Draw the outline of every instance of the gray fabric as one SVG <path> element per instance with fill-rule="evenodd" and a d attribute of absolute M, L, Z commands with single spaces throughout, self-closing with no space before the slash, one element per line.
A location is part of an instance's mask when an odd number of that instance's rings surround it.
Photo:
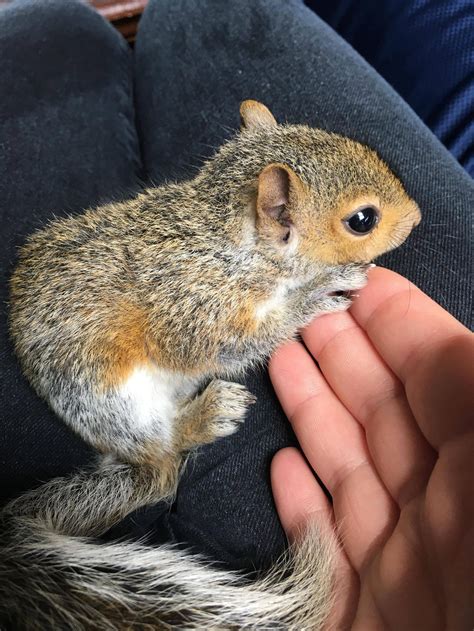
<path fill-rule="evenodd" d="M 77 439 L 36 395 L 23 377 L 13 353 L 7 333 L 8 292 L 7 285 L 18 247 L 29 233 L 55 215 L 77 212 L 102 200 L 120 197 L 137 187 L 141 166 L 137 134 L 135 129 L 132 81 L 132 53 L 123 38 L 97 14 L 82 3 L 62 0 L 30 0 L 13 3 L 0 11 L 0 262 L 0 502 L 41 481 L 68 472 L 93 457 L 93 452 Z"/>

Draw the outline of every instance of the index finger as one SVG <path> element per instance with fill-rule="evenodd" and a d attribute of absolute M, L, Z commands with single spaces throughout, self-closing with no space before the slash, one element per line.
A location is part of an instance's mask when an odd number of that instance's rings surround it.
<path fill-rule="evenodd" d="M 355 300 L 350 309 L 351 314 L 357 322 L 366 332 L 374 345 L 390 367 L 403 382 L 407 380 L 419 353 L 431 345 L 443 342 L 450 337 L 470 333 L 463 325 L 407 279 L 389 270 L 375 267 L 369 271 L 369 284 L 361 290 L 359 298 Z"/>
<path fill-rule="evenodd" d="M 422 431 L 437 449 L 440 443 L 461 432 L 469 421 L 470 411 L 459 405 L 448 423 L 443 423 L 441 427 L 433 428 L 432 423 L 435 419 L 424 418 L 426 411 L 419 395 L 423 390 L 424 400 L 431 396 L 427 364 L 437 366 L 439 373 L 445 369 L 443 358 L 451 344 L 458 345 L 459 338 L 466 338 L 466 346 L 470 346 L 472 335 L 469 330 L 407 279 L 391 271 L 381 268 L 373 268 L 369 274 L 369 283 L 360 293 L 360 297 L 352 304 L 350 311 L 355 320 L 366 332 L 372 343 L 387 364 L 404 384 L 408 398 L 418 422 L 423 424 Z M 458 367 L 461 371 L 469 370 L 469 362 L 464 366 Z M 460 382 L 457 386 L 460 393 L 466 388 Z"/>

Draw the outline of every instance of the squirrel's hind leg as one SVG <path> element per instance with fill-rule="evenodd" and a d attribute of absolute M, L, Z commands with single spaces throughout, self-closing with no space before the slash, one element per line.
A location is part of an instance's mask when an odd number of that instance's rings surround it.
<path fill-rule="evenodd" d="M 67 384 L 55 392 L 49 391 L 49 400 L 54 410 L 90 444 L 107 457 L 104 462 L 122 462 L 155 467 L 164 471 L 177 471 L 184 453 L 202 444 L 213 442 L 218 438 L 232 434 L 244 418 L 248 407 L 255 399 L 242 385 L 218 379 L 213 379 L 201 393 L 196 394 L 202 382 L 201 377 L 193 377 L 160 368 L 152 363 L 135 366 L 120 383 L 110 384 L 101 390 L 84 384 Z M 169 479 L 165 486 L 173 487 L 177 481 Z"/>
<path fill-rule="evenodd" d="M 218 438 L 230 435 L 238 429 L 239 425 L 244 419 L 249 405 L 255 402 L 255 398 L 243 385 L 214 378 L 207 386 L 203 392 L 184 404 L 181 408 L 177 420 L 177 433 L 178 449 L 183 452 L 203 444 L 210 443 Z"/>
<path fill-rule="evenodd" d="M 248 406 L 256 400 L 243 385 L 214 378 L 200 394 L 196 393 L 203 379 L 160 369 L 155 366 L 135 370 L 121 389 L 121 394 L 126 397 L 133 411 L 136 428 L 148 432 L 152 430 L 160 442 L 158 453 L 158 459 L 161 452 L 179 455 L 203 444 L 210 443 L 217 439 L 234 433 L 245 417 Z M 144 452 L 147 464 L 152 463 L 155 446 L 148 443 Z"/>
<path fill-rule="evenodd" d="M 48 374 L 48 387 L 42 387 L 51 406 L 60 417 L 87 442 L 107 457 L 106 461 L 161 467 L 172 458 L 180 457 L 176 444 L 176 429 L 181 400 L 190 398 L 199 387 L 193 380 L 157 367 L 150 363 L 134 366 L 124 378 L 99 387 L 83 380 L 67 381 L 63 378 L 52 379 Z"/>

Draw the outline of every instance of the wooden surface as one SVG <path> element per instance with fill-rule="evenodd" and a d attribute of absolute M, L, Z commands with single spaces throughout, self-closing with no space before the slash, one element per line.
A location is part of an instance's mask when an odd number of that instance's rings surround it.
<path fill-rule="evenodd" d="M 135 38 L 139 19 L 148 1 L 149 0 L 85 0 L 91 5 L 117 28 L 128 41 L 133 42 Z M 0 0 L 0 7 L 7 4 L 13 0 Z M 40 4 L 42 0 L 36 0 Z"/>
<path fill-rule="evenodd" d="M 134 41 L 136 34 L 139 19 L 148 1 L 149 0 L 88 0 L 91 5 L 117 28 L 128 41 Z"/>

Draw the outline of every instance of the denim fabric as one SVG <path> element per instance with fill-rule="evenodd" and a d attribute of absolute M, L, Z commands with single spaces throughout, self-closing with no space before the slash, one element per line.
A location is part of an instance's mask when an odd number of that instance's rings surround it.
<path fill-rule="evenodd" d="M 13 184 L 11 160 L 5 160 L 0 178 L 2 230 L 5 224 L 7 275 L 11 267 L 14 243 L 53 212 L 72 211 L 131 190 L 140 175 L 156 183 L 193 174 L 207 155 L 238 127 L 238 103 L 245 98 L 262 99 L 280 120 L 307 123 L 350 136 L 375 148 L 402 179 L 423 210 L 424 221 L 405 246 L 381 261 L 412 279 L 459 318 L 468 323 L 471 312 L 471 211 L 474 200 L 474 183 L 431 132 L 380 76 L 310 10 L 297 0 L 241 0 L 237 3 L 214 0 L 151 0 L 142 19 L 135 50 L 135 112 L 131 101 L 130 56 L 108 25 L 76 1 L 48 3 L 23 2 L 0 15 L 1 85 L 20 84 L 25 74 L 37 78 L 47 71 L 49 81 L 23 82 L 24 95 L 10 105 L 10 120 L 4 128 L 4 102 L 0 99 L 1 143 L 15 143 L 18 166 Z M 188 462 L 173 506 L 159 505 L 137 512 L 115 528 L 108 536 L 148 537 L 151 544 L 166 540 L 184 543 L 236 568 L 264 567 L 284 548 L 285 540 L 274 509 L 269 486 L 269 463 L 276 450 L 295 441 L 272 391 L 265 370 L 248 376 L 245 382 L 259 399 L 239 433 L 200 450 Z M 3 430 L 7 439 L 1 450 L 2 482 L 7 495 L 85 462 L 90 453 L 55 419 L 24 382 L 6 340 L 5 318 L 2 313 L 2 372 L 6 373 L 0 403 L 7 415 Z M 38 20 L 46 21 L 49 34 L 34 40 Z M 30 98 L 32 110 L 28 120 L 21 112 L 21 98 Z M 21 35 L 21 56 L 9 38 L 13 28 Z M 54 71 L 38 61 L 38 49 L 52 51 L 47 58 Z M 34 157 L 37 146 L 42 148 L 41 175 Z M 57 131 L 68 135 L 68 143 L 56 142 Z M 138 157 L 135 116 L 142 160 Z"/>
<path fill-rule="evenodd" d="M 65 473 L 91 457 L 92 452 L 63 425 L 34 393 L 22 375 L 11 349 L 7 333 L 7 281 L 14 263 L 16 249 L 32 231 L 54 215 L 76 212 L 101 200 L 121 197 L 136 186 L 141 163 L 135 126 L 132 93 L 132 54 L 122 37 L 99 16 L 81 3 L 58 0 L 29 1 L 14 4 L 0 11 L 0 227 L 1 235 L 0 274 L 0 498 L 9 497 L 41 480 Z"/>
<path fill-rule="evenodd" d="M 474 3 L 470 0 L 411 0 L 403 2 L 399 0 L 363 0 L 307 0 L 306 3 L 360 53 L 397 91 L 425 122 L 472 176 L 474 176 Z"/>

